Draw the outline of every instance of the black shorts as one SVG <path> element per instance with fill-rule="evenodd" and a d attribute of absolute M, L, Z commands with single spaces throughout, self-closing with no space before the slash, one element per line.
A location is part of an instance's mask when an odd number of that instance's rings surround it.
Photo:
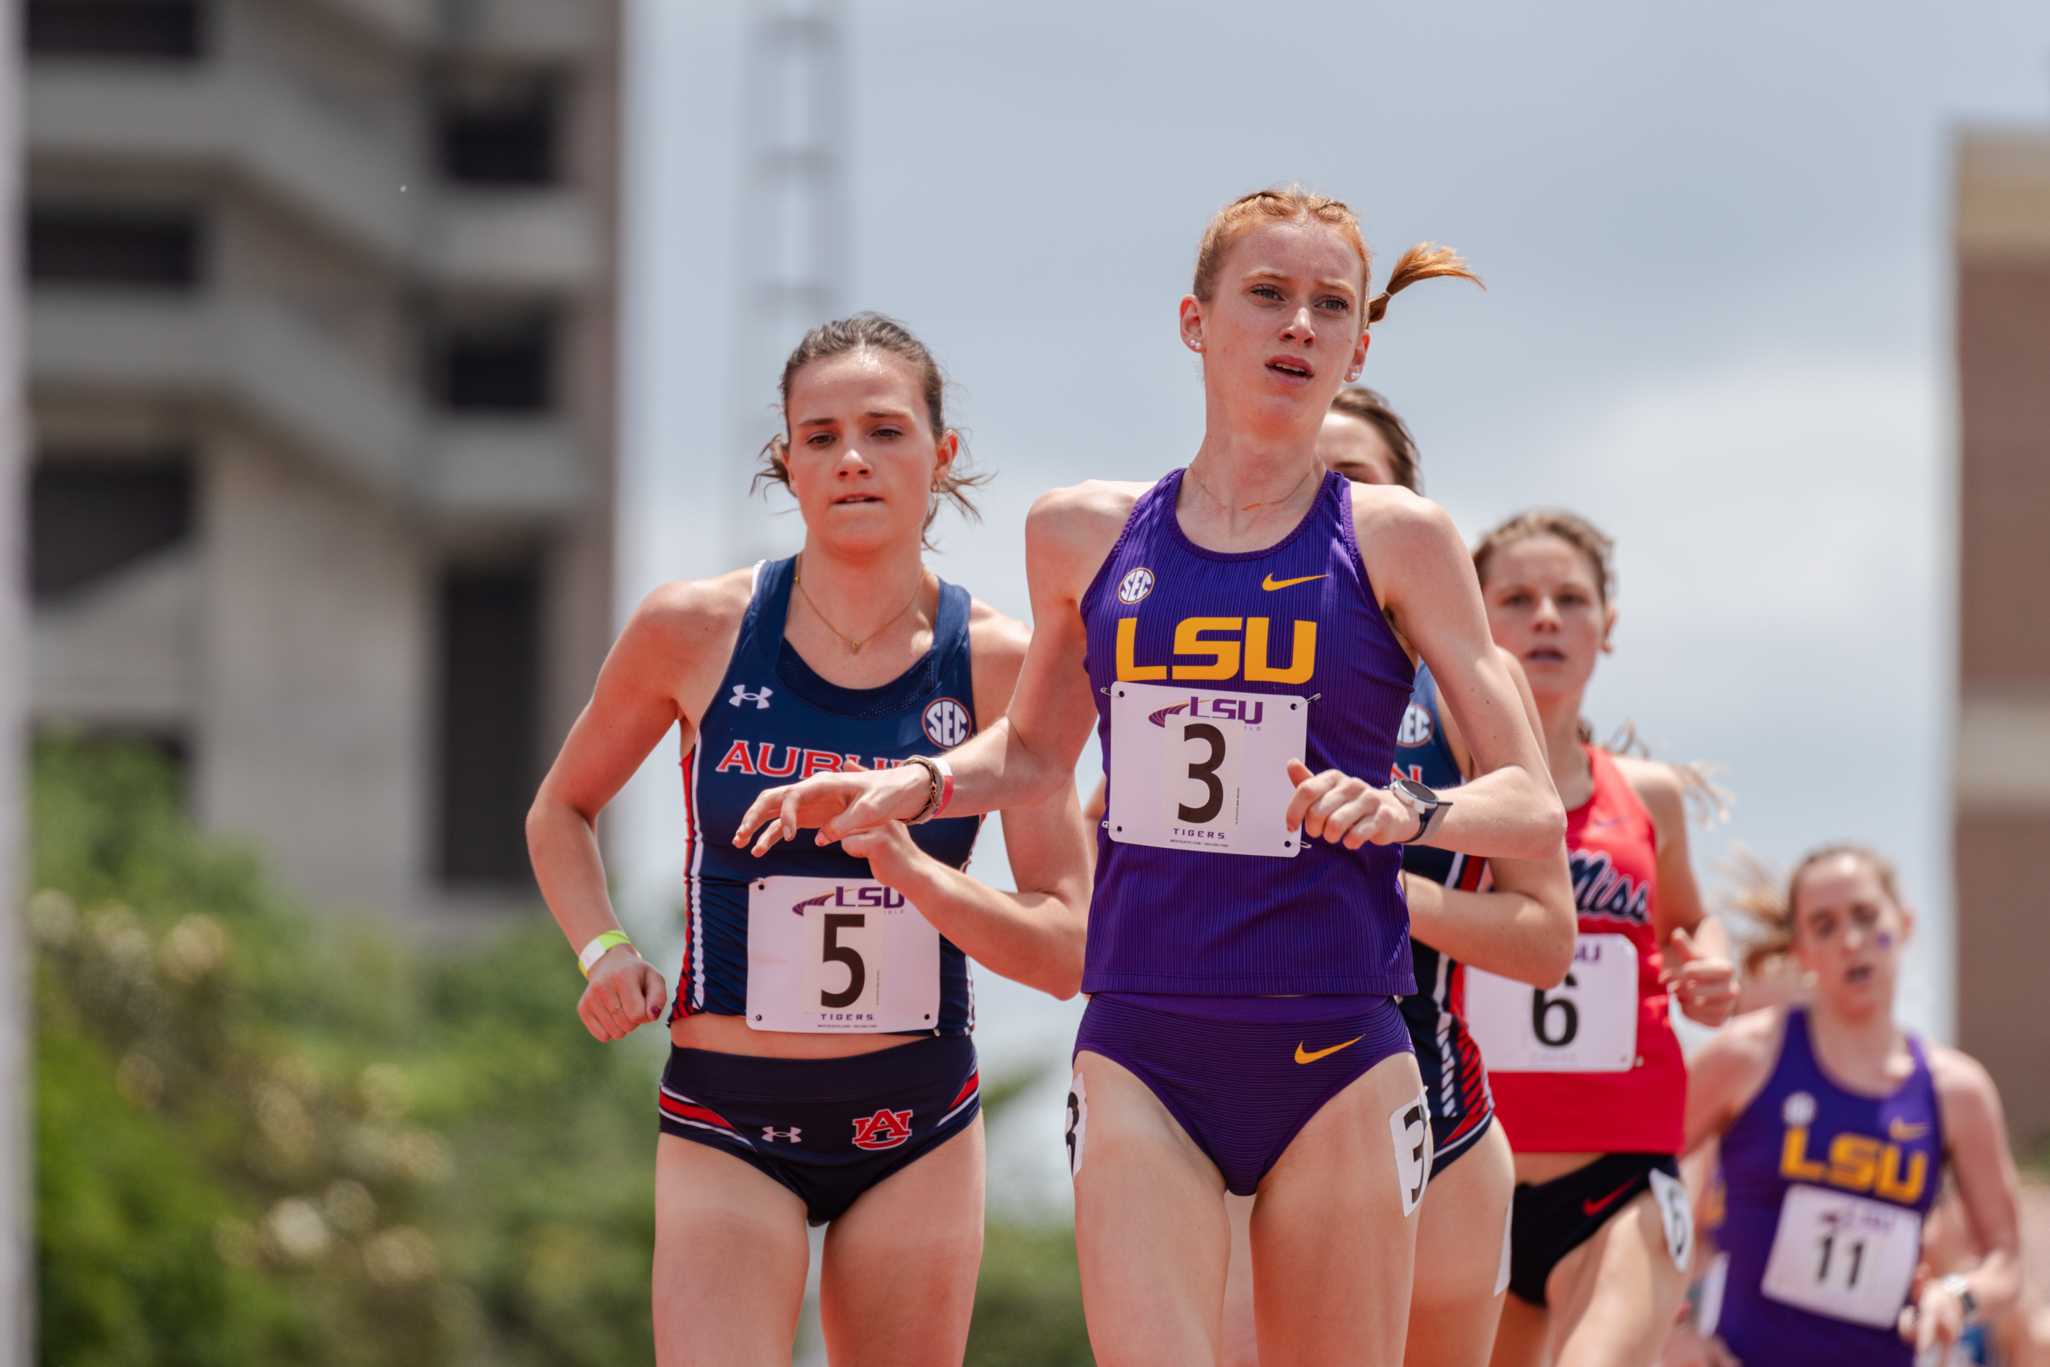
<path fill-rule="evenodd" d="M 1639 1193 L 1651 1188 L 1653 1171 L 1678 1181 L 1678 1164 L 1672 1155 L 1620 1153 L 1602 1156 L 1580 1168 L 1540 1185 L 1518 1183 L 1513 1193 L 1509 1291 L 1520 1299 L 1538 1308 L 1547 1305 L 1546 1286 L 1550 1273 L 1568 1254 L 1592 1237 Z"/>
<path fill-rule="evenodd" d="M 663 1134 L 727 1151 L 791 1190 L 805 1205 L 809 1224 L 822 1225 L 844 1213 L 865 1191 L 968 1127 L 979 1113 L 979 1077 L 973 1041 L 967 1034 L 925 1038 L 875 1053 L 823 1060 L 776 1059 L 672 1047 L 657 1099 Z"/>

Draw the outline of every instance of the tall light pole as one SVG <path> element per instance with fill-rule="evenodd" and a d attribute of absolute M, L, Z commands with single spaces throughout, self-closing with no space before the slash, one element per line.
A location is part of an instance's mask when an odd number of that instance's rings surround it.
<path fill-rule="evenodd" d="M 21 743 L 26 714 L 26 644 L 21 569 L 25 562 L 22 491 L 27 471 L 25 448 L 28 434 L 23 379 L 21 255 L 17 232 L 22 171 L 18 99 L 0 100 L 0 908 L 0 1083 L 0 1234 L 0 1367 L 28 1367 L 33 1333 L 30 1191 L 28 1033 L 26 940 L 21 917 L 25 888 L 22 854 L 23 769 Z M 20 91 L 22 73 L 18 18 L 11 4 L 0 26 L 0 90 Z"/>
<path fill-rule="evenodd" d="M 781 361 L 805 330 L 834 316 L 849 254 L 843 151 L 849 135 L 847 101 L 843 93 L 841 0 L 776 0 L 750 21 L 742 39 L 744 49 L 738 125 L 742 143 L 736 196 L 736 313 L 731 457 L 742 465 L 738 478 L 716 477 L 718 487 L 734 490 L 732 515 L 727 520 L 730 558 L 748 563 L 775 550 L 760 505 L 745 501 L 759 443 L 776 430 L 775 388 Z"/>

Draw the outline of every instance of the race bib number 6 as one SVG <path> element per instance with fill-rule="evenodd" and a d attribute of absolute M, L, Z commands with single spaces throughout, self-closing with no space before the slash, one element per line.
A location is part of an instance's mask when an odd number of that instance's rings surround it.
<path fill-rule="evenodd" d="M 750 883 L 746 1020 L 751 1028 L 768 1031 L 817 1032 L 878 1032 L 934 1029 L 938 1022 L 940 963 L 939 934 L 900 892 L 873 881 L 776 876 Z"/>
<path fill-rule="evenodd" d="M 1624 934 L 1596 933 L 1579 936 L 1572 968 L 1556 988 L 1537 988 L 1473 968 L 1465 969 L 1465 1016 L 1490 1069 L 1508 1072 L 1620 1072 L 1634 1067 L 1638 1013 L 1638 959 L 1634 943 Z"/>
<path fill-rule="evenodd" d="M 1122 682 L 1111 684 L 1111 762 L 1108 834 L 1119 843 L 1287 858 L 1301 851 L 1301 832 L 1286 829 L 1283 817 L 1296 788 L 1285 773 L 1288 760 L 1305 757 L 1308 698 L 1278 694 L 1239 694 Z"/>

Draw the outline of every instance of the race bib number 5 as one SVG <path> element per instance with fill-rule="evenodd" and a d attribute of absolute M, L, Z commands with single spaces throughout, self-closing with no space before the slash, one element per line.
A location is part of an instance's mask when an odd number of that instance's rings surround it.
<path fill-rule="evenodd" d="M 872 881 L 773 876 L 750 884 L 746 1020 L 751 1028 L 768 1031 L 815 1032 L 879 1032 L 934 1029 L 938 1023 L 940 962 L 939 934 L 899 892 Z"/>
<path fill-rule="evenodd" d="M 1522 1072 L 1619 1072 L 1634 1067 L 1638 1013 L 1638 960 L 1635 946 L 1626 935 L 1601 933 L 1580 935 L 1571 970 L 1557 987 L 1542 989 L 1472 968 L 1466 970 L 1464 1014 L 1490 1070 Z"/>
<path fill-rule="evenodd" d="M 1119 843 L 1275 857 L 1294 857 L 1302 846 L 1300 832 L 1287 830 L 1283 819 L 1295 789 L 1285 772 L 1288 760 L 1305 756 L 1308 699 L 1290 695 L 1217 692 L 1120 682 L 1111 685 L 1111 760 L 1108 834 Z"/>

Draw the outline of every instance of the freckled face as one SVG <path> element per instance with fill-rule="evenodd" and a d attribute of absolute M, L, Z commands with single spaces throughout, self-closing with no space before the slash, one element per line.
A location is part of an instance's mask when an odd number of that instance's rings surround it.
<path fill-rule="evenodd" d="M 1794 955 L 1814 979 L 1817 1005 L 1853 1017 L 1892 1009 L 1902 950 L 1912 925 L 1908 914 L 1891 896 L 1867 860 L 1846 852 L 1817 862 L 1804 871 L 1794 890 Z"/>
<path fill-rule="evenodd" d="M 1493 640 L 1519 657 L 1536 697 L 1579 697 L 1585 690 L 1614 623 L 1614 609 L 1603 604 L 1596 569 L 1585 553 L 1559 537 L 1536 534 L 1500 547 L 1488 557 L 1483 596 Z"/>
<path fill-rule="evenodd" d="M 809 533 L 848 551 L 881 548 L 902 539 L 919 540 L 936 474 L 952 459 L 958 446 L 953 433 L 934 434 L 915 364 L 890 353 L 861 349 L 808 364 L 793 378 L 787 410 L 789 441 L 785 459 L 791 486 Z"/>
<path fill-rule="evenodd" d="M 1333 411 L 1325 416 L 1317 438 L 1317 454 L 1323 464 L 1352 482 L 1371 485 L 1389 485 L 1397 482 L 1394 474 L 1396 463 L 1394 452 L 1378 427 L 1351 414 Z"/>
<path fill-rule="evenodd" d="M 1265 222 L 1245 232 L 1226 252 L 1210 302 L 1185 297 L 1181 308 L 1184 341 L 1201 343 L 1207 388 L 1231 407 L 1259 420 L 1299 422 L 1306 413 L 1323 413 L 1350 371 L 1363 362 L 1366 349 L 1361 310 L 1362 264 L 1341 232 L 1319 222 Z"/>

